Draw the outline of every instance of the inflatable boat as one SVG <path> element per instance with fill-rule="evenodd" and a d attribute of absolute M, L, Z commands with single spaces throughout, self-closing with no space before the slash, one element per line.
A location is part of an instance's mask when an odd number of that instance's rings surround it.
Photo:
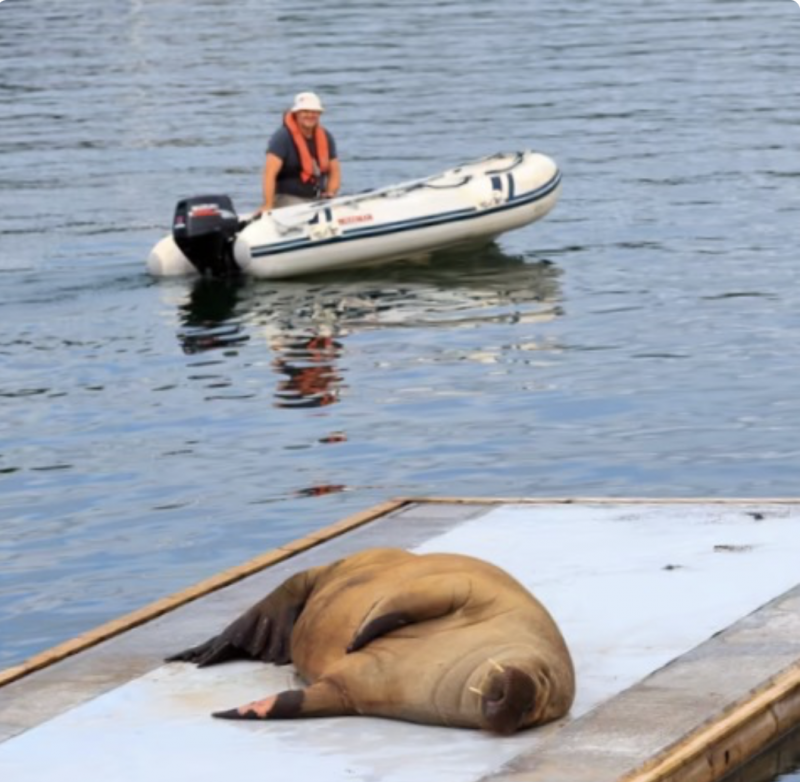
<path fill-rule="evenodd" d="M 439 250 L 465 244 L 490 241 L 505 232 L 525 226 L 547 215 L 559 197 L 561 175 L 554 161 L 540 153 L 525 151 L 491 156 L 430 177 L 367 192 L 283 208 L 244 217 L 237 216 L 230 198 L 223 195 L 201 196 L 180 201 L 176 207 L 172 235 L 165 237 L 152 250 L 146 263 L 150 273 L 157 276 L 196 274 L 215 276 L 247 275 L 276 279 L 424 257 Z"/>

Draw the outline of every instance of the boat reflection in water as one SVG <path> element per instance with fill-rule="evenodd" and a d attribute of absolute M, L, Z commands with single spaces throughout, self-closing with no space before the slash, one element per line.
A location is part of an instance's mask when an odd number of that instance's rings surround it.
<path fill-rule="evenodd" d="M 178 337 L 185 353 L 192 354 L 214 349 L 229 348 L 246 342 L 251 338 L 245 332 L 243 325 L 233 318 L 239 296 L 238 291 L 240 284 L 236 282 L 200 279 L 195 281 L 187 302 L 183 303 L 179 306 L 182 324 Z"/>
<path fill-rule="evenodd" d="M 240 348 L 249 352 L 264 340 L 272 352 L 269 365 L 279 377 L 272 400 L 280 408 L 315 408 L 339 403 L 348 378 L 341 366 L 348 337 L 359 332 L 392 328 L 436 330 L 478 326 L 483 323 L 526 323 L 549 320 L 560 315 L 559 269 L 548 261 L 508 255 L 493 243 L 478 250 L 453 252 L 449 258 L 438 254 L 435 265 L 402 265 L 288 281 L 197 279 L 179 310 L 181 324 L 178 337 L 186 354 L 215 350 L 236 354 Z M 477 355 L 476 360 L 492 360 Z"/>

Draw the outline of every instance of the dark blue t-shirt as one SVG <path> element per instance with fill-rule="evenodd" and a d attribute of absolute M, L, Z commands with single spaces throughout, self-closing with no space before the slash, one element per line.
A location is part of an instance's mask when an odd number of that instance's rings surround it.
<path fill-rule="evenodd" d="M 300 177 L 302 168 L 299 156 L 290 132 L 286 126 L 282 125 L 271 137 L 267 149 L 267 153 L 272 153 L 283 160 L 283 165 L 277 177 L 276 188 L 277 193 L 292 195 L 312 199 L 317 197 L 318 192 L 325 189 L 327 177 L 323 175 L 322 181 L 316 184 L 312 182 L 303 183 Z M 327 130 L 323 128 L 328 140 L 329 156 L 331 160 L 337 158 L 336 145 L 333 137 Z M 315 140 L 308 141 L 309 150 L 313 158 L 317 160 Z"/>

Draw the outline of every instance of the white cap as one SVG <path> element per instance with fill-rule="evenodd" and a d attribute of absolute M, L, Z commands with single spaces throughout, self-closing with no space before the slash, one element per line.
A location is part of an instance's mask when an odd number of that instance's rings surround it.
<path fill-rule="evenodd" d="M 291 112 L 304 111 L 315 111 L 320 112 L 324 111 L 322 104 L 318 96 L 312 92 L 301 92 L 295 96 L 293 108 L 291 108 Z"/>

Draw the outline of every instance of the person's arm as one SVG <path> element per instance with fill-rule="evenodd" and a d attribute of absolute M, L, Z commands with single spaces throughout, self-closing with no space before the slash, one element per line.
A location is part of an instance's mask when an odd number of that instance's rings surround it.
<path fill-rule="evenodd" d="M 338 159 L 334 159 L 330 160 L 330 165 L 327 177 L 327 186 L 322 195 L 326 198 L 331 198 L 336 196 L 339 191 L 341 183 L 341 169 Z"/>
<path fill-rule="evenodd" d="M 263 203 L 258 211 L 265 212 L 273 209 L 275 197 L 277 177 L 283 166 L 283 160 L 275 154 L 267 152 L 262 179 L 262 187 Z"/>

